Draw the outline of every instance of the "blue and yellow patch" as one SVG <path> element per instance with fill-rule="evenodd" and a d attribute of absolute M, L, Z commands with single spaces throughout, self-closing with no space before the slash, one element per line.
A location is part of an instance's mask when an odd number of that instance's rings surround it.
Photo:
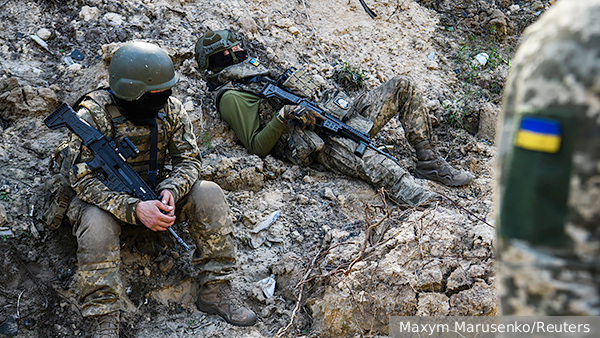
<path fill-rule="evenodd" d="M 555 153 L 559 151 L 562 138 L 561 125 L 556 121 L 547 119 L 532 117 L 523 117 L 520 122 L 520 126 L 516 134 L 514 142 L 515 146 L 521 148 L 529 150 L 550 153 Z"/>
<path fill-rule="evenodd" d="M 250 58 L 252 59 L 249 59 L 249 63 L 257 67 L 258 66 L 260 65 L 260 62 L 254 58 Z"/>

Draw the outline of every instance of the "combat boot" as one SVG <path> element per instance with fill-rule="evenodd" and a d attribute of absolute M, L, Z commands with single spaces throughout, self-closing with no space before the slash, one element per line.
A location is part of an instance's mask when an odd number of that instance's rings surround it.
<path fill-rule="evenodd" d="M 474 178 L 474 176 L 468 172 L 454 168 L 443 159 L 435 154 L 430 142 L 427 139 L 416 144 L 415 147 L 417 154 L 417 162 L 415 172 L 415 177 L 437 181 L 448 186 L 459 186 L 466 185 L 472 182 Z"/>
<path fill-rule="evenodd" d="M 208 282 L 200 288 L 199 295 L 197 301 L 197 306 L 199 310 L 210 314 L 217 314 L 231 324 L 238 326 L 250 326 L 256 323 L 257 317 L 254 312 L 240 304 L 238 299 L 233 296 L 230 284 L 229 282 Z"/>
<path fill-rule="evenodd" d="M 389 197 L 395 201 L 413 206 L 421 205 L 422 206 L 429 206 L 433 202 L 438 199 L 438 195 L 432 192 L 418 183 L 412 176 L 407 173 L 405 173 L 401 178 L 389 191 Z"/>
<path fill-rule="evenodd" d="M 93 317 L 92 319 L 93 333 L 92 338 L 119 338 L 119 311 L 111 313 Z"/>

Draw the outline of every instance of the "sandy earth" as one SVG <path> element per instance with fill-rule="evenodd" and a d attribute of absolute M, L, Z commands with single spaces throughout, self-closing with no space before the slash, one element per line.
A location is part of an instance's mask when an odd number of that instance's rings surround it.
<path fill-rule="evenodd" d="M 262 0 L 209 3 L 205 1 L 145 0 L 32 1 L 0 0 L 0 267 L 0 324 L 19 311 L 17 337 L 89 337 L 89 323 L 81 317 L 77 304 L 76 243 L 68 224 L 55 231 L 45 228 L 37 218 L 37 206 L 49 177 L 48 157 L 67 134 L 46 129 L 41 120 L 62 101 L 73 103 L 82 93 L 107 84 L 109 57 L 125 40 L 155 41 L 171 54 L 182 82 L 173 90 L 192 118 L 203 157 L 203 177 L 223 186 L 234 219 L 239 261 L 234 288 L 261 319 L 253 328 L 236 328 L 216 316 L 199 313 L 194 304 L 198 287 L 194 280 L 187 254 L 166 235 L 152 235 L 140 228 L 124 228 L 122 240 L 122 273 L 125 289 L 121 337 L 319 337 L 386 336 L 389 315 L 497 315 L 493 266 L 495 239 L 492 198 L 495 122 L 500 107 L 501 91 L 520 32 L 550 6 L 549 1 L 366 1 L 378 17 L 371 19 L 356 0 L 307 1 Z M 219 116 L 193 59 L 193 46 L 202 31 L 229 27 L 241 31 L 246 47 L 268 67 L 306 66 L 325 87 L 336 86 L 336 73 L 344 63 L 361 69 L 367 76 L 365 91 L 397 75 L 412 75 L 425 98 L 432 117 L 438 150 L 451 164 L 476 174 L 476 182 L 465 188 L 448 188 L 426 180 L 421 182 L 444 196 L 431 208 L 408 208 L 384 199 L 369 184 L 325 171 L 318 164 L 304 169 L 268 156 L 264 159 L 248 154 Z M 376 144 L 386 146 L 410 172 L 417 159 L 403 136 L 402 125 L 393 119 L 374 140 Z M 273 274 L 276 281 L 275 295 L 267 299 L 256 283 Z M 250 231 L 276 210 L 282 214 L 268 229 L 255 234 Z M 63 58 L 77 49 L 84 57 L 70 65 Z M 489 54 L 486 66 L 473 63 L 478 53 Z M 189 243 L 192 242 L 183 224 L 174 228 Z M 41 45 L 31 35 L 41 37 Z"/>

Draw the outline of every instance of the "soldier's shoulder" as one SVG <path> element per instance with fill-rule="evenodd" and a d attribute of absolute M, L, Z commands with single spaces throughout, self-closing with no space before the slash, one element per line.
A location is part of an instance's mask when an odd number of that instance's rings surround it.
<path fill-rule="evenodd" d="M 218 73 L 217 77 L 220 83 L 224 83 L 228 82 L 242 79 L 255 76 L 268 76 L 271 72 L 255 58 L 250 58 L 244 61 L 225 68 Z"/>
<path fill-rule="evenodd" d="M 187 117 L 187 113 L 184 108 L 182 102 L 174 96 L 170 96 L 164 110 L 166 120 L 169 124 L 174 125 L 178 123 L 183 118 Z"/>
<path fill-rule="evenodd" d="M 105 109 L 106 105 L 113 103 L 110 93 L 106 90 L 97 90 L 86 94 L 78 105 L 78 114 L 85 120 L 93 125 L 104 133 L 108 131 L 112 128 L 110 117 Z M 79 108 L 85 108 L 83 110 Z"/>

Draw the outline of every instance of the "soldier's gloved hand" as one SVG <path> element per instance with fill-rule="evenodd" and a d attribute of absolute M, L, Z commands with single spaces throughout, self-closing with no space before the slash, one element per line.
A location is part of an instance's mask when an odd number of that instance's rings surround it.
<path fill-rule="evenodd" d="M 304 106 L 298 105 L 285 105 L 280 112 L 280 115 L 283 117 L 284 121 L 292 120 L 294 121 L 303 128 L 306 128 L 314 125 L 317 120 L 322 120 L 323 118 L 320 114 Z"/>

